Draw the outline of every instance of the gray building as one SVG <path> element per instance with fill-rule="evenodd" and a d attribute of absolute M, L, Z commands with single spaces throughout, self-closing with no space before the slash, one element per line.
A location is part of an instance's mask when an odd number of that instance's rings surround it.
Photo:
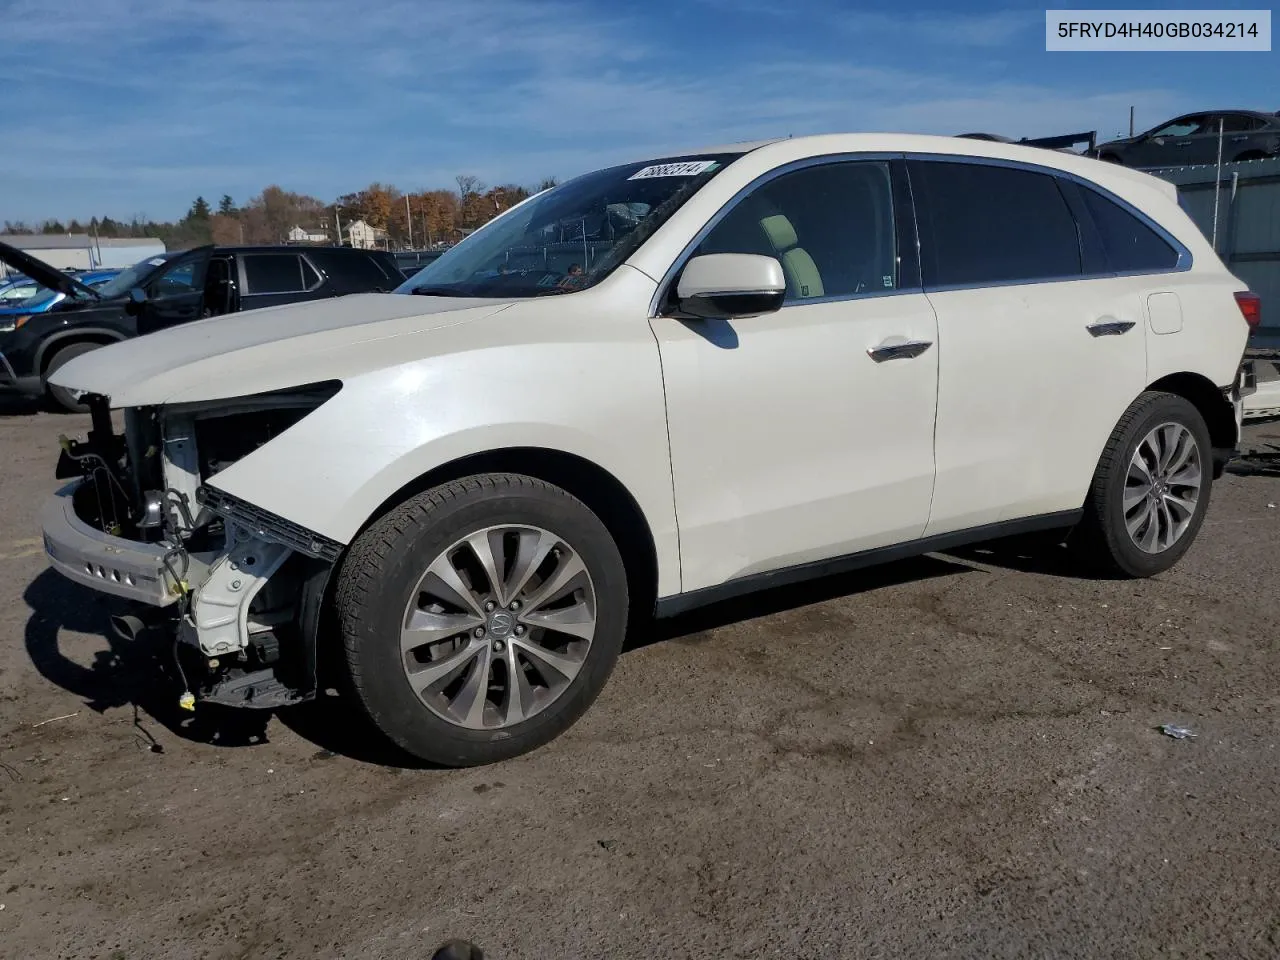
<path fill-rule="evenodd" d="M 1263 298 L 1265 326 L 1269 327 L 1280 325 L 1275 312 L 1280 303 L 1280 158 L 1265 159 L 1223 164 L 1220 171 L 1216 165 L 1198 165 L 1144 170 L 1176 185 L 1183 206 L 1235 275 Z"/>
<path fill-rule="evenodd" d="M 0 234 L 0 240 L 60 269 L 124 268 L 150 256 L 163 254 L 166 249 L 162 241 L 155 238 L 95 238 L 87 234 L 30 235 L 18 234 Z M 12 272 L 0 263 L 0 276 Z"/>

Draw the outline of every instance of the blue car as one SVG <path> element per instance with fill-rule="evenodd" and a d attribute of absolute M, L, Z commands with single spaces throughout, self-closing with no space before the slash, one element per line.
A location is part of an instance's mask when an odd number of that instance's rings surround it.
<path fill-rule="evenodd" d="M 16 303 L 30 298 L 45 288 L 34 280 L 22 274 L 12 274 L 0 280 L 0 307 L 10 306 Z"/>

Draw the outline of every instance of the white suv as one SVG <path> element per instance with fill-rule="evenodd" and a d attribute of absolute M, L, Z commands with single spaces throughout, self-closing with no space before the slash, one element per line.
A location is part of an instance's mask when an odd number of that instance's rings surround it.
<path fill-rule="evenodd" d="M 314 697 L 316 648 L 330 636 L 344 647 L 352 687 L 376 725 L 410 753 L 449 766 L 489 762 L 531 750 L 565 730 L 601 691 L 636 617 L 669 615 L 720 598 L 851 567 L 1019 532 L 1054 529 L 1096 569 L 1143 577 L 1168 569 L 1190 546 L 1205 516 L 1211 484 L 1238 442 L 1239 366 L 1257 301 L 1225 268 L 1162 180 L 1079 156 L 997 143 L 902 135 L 832 135 L 729 146 L 612 167 L 576 178 L 511 208 L 390 293 L 253 310 L 107 347 L 67 364 L 52 379 L 89 396 L 95 423 L 88 441 L 68 444 L 58 475 L 75 478 L 42 511 L 50 561 L 71 579 L 152 610 L 116 619 L 126 635 L 158 620 L 176 630 L 192 699 L 270 708 Z M 124 409 L 125 434 L 114 434 L 109 407 Z"/>

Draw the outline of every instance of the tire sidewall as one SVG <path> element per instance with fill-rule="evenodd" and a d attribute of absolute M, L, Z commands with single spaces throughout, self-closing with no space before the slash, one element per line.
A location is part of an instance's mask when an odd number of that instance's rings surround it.
<path fill-rule="evenodd" d="M 380 572 L 380 583 L 367 583 L 355 633 L 354 656 L 359 664 L 361 698 L 376 724 L 403 748 L 418 756 L 439 758 L 439 762 L 466 764 L 490 761 L 524 753 L 554 738 L 583 714 L 603 688 L 622 648 L 628 616 L 627 580 L 621 557 L 605 526 L 583 504 L 562 493 L 509 487 L 468 491 L 428 513 L 426 521 L 386 532 L 371 527 L 367 535 L 382 536 L 393 547 Z M 482 528 L 507 524 L 539 526 L 564 539 L 585 563 L 595 591 L 597 626 L 585 664 L 568 689 L 551 705 L 531 719 L 513 727 L 491 730 L 470 730 L 450 723 L 434 714 L 413 692 L 405 675 L 399 646 L 403 614 L 411 592 L 430 563 L 451 544 Z"/>
<path fill-rule="evenodd" d="M 69 361 L 101 347 L 102 344 L 81 342 L 70 344 L 54 353 L 45 372 L 46 390 L 53 403 L 59 408 L 67 412 L 85 412 L 89 408 L 84 404 L 75 402 L 66 388 L 56 386 L 47 382 L 49 377 Z"/>
<path fill-rule="evenodd" d="M 1212 483 L 1212 447 L 1208 428 L 1201 414 L 1189 401 L 1174 395 L 1166 395 L 1156 399 L 1145 412 L 1129 425 L 1120 448 L 1121 461 L 1109 472 L 1103 520 L 1110 530 L 1115 559 L 1126 572 L 1139 576 L 1149 576 L 1165 571 L 1177 563 L 1195 541 L 1209 506 Z M 1166 422 L 1175 422 L 1187 428 L 1193 435 L 1200 457 L 1202 480 L 1198 502 L 1189 526 L 1177 543 L 1169 549 L 1158 554 L 1146 554 L 1132 541 L 1125 523 L 1123 500 L 1129 465 L 1137 447 L 1152 429 Z"/>

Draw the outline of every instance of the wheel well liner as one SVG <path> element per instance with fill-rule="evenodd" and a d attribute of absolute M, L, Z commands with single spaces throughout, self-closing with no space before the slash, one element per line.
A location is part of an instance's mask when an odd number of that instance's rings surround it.
<path fill-rule="evenodd" d="M 1202 375 L 1188 372 L 1181 372 L 1164 377 L 1151 384 L 1147 389 L 1167 392 L 1181 396 L 1193 404 L 1205 419 L 1213 447 L 1218 450 L 1235 449 L 1239 440 L 1233 409 L 1223 393 L 1223 389 Z"/>
<path fill-rule="evenodd" d="M 453 480 L 482 473 L 499 472 L 523 474 L 556 485 L 582 501 L 605 525 L 617 543 L 627 571 L 633 611 L 651 612 L 656 601 L 658 577 L 656 548 L 652 533 L 641 509 L 629 490 L 607 470 L 584 458 L 558 450 L 535 447 L 516 447 L 499 449 L 462 457 L 439 466 L 402 487 L 380 505 L 357 532 L 356 536 L 386 513 L 416 494 Z"/>

